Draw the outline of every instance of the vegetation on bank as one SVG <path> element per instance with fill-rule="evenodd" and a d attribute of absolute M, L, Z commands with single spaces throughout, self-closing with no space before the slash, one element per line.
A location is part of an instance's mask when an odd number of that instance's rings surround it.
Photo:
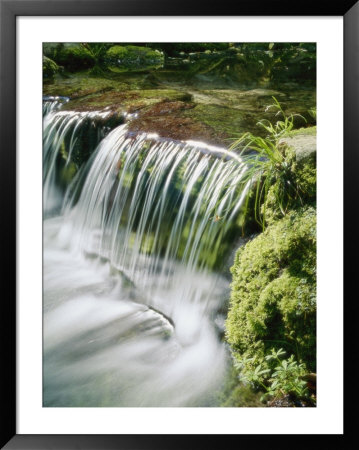
<path fill-rule="evenodd" d="M 232 149 L 241 149 L 241 154 L 249 167 L 243 179 L 243 184 L 250 182 L 255 183 L 254 196 L 254 204 L 250 212 L 264 230 L 266 224 L 275 218 L 283 217 L 291 209 L 304 204 L 304 199 L 313 194 L 313 187 L 315 192 L 315 173 L 310 175 L 313 186 L 308 186 L 308 179 L 298 168 L 295 151 L 281 140 L 293 130 L 295 114 L 286 115 L 277 99 L 273 97 L 274 102 L 271 106 L 275 108 L 281 119 L 276 121 L 274 125 L 268 119 L 257 122 L 267 133 L 266 137 L 256 136 L 249 132 L 245 133 L 233 143 Z M 247 197 L 247 205 L 249 199 L 250 193 Z"/>
<path fill-rule="evenodd" d="M 211 75 L 221 78 L 227 82 L 258 83 L 259 79 L 280 83 L 287 81 L 315 81 L 316 71 L 316 43 L 141 43 L 44 43 L 44 56 L 52 60 L 65 71 L 74 72 L 88 69 L 94 75 L 103 75 L 112 71 L 124 72 L 139 71 L 163 68 L 167 71 L 174 68 L 181 71 L 182 78 L 186 79 Z M 47 78 L 56 74 L 47 73 Z"/>
<path fill-rule="evenodd" d="M 285 117 L 274 126 L 268 125 L 268 135 L 264 139 L 247 134 L 235 143 L 245 143 L 244 150 L 252 149 L 252 169 L 249 173 L 255 181 L 251 194 L 253 207 L 249 211 L 261 225 L 262 232 L 237 251 L 231 272 L 232 276 L 230 306 L 226 323 L 226 339 L 230 345 L 237 375 L 237 389 L 247 385 L 263 393 L 262 400 L 273 406 L 287 397 L 291 398 L 290 406 L 315 405 L 314 388 L 308 384 L 306 377 L 316 371 L 316 174 L 315 153 L 302 158 L 281 139 L 291 133 L 291 118 Z M 233 395 L 231 406 L 241 406 L 233 404 Z"/>
<path fill-rule="evenodd" d="M 304 370 L 315 372 L 316 324 L 316 216 L 314 208 L 311 207 L 289 212 L 286 217 L 276 222 L 238 251 L 231 271 L 233 276 L 231 300 L 231 304 L 226 325 L 226 334 L 242 377 L 262 386 L 272 380 L 276 381 L 273 376 L 279 362 L 277 358 L 272 358 L 272 352 L 285 351 L 287 364 L 295 362 L 302 365 L 303 373 L 296 372 L 295 376 L 304 375 Z M 278 395 L 282 387 L 277 384 L 273 388 L 278 387 L 274 394 Z"/>

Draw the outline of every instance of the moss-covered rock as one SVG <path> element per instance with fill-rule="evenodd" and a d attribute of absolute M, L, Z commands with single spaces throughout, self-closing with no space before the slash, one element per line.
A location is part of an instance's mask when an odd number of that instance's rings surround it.
<path fill-rule="evenodd" d="M 288 133 L 288 137 L 294 137 L 299 135 L 302 136 L 316 136 L 317 134 L 317 129 L 316 125 L 312 126 L 309 126 L 305 128 L 300 128 L 293 130 Z"/>
<path fill-rule="evenodd" d="M 108 67 L 115 72 L 121 72 L 135 70 L 146 70 L 153 68 L 162 67 L 164 63 L 164 56 L 162 52 L 156 49 L 131 45 L 122 46 L 116 45 L 107 50 L 105 57 L 105 62 Z"/>
<path fill-rule="evenodd" d="M 231 270 L 233 277 L 230 307 L 226 324 L 226 338 L 231 345 L 235 356 L 242 365 L 242 372 L 253 371 L 259 363 L 266 364 L 264 358 L 273 349 L 284 348 L 288 354 L 295 354 L 298 360 L 304 363 L 309 370 L 315 371 L 316 359 L 316 213 L 314 208 L 308 207 L 287 214 L 284 218 L 274 223 L 254 239 L 238 250 Z"/>
<path fill-rule="evenodd" d="M 46 78 L 52 78 L 55 74 L 59 72 L 60 69 L 58 65 L 51 59 L 45 56 L 43 56 L 43 77 Z"/>
<path fill-rule="evenodd" d="M 310 134 L 301 133 L 299 131 L 291 136 L 284 138 L 280 141 L 295 149 L 296 156 L 296 160 L 304 164 L 311 160 L 315 161 L 316 157 L 316 135 Z"/>
<path fill-rule="evenodd" d="M 220 130 L 216 131 L 215 129 L 203 121 L 195 120 L 184 113 L 193 109 L 195 105 L 191 102 L 187 101 L 170 101 L 164 99 L 161 101 L 142 108 L 138 117 L 129 123 L 129 130 L 135 132 L 147 132 L 156 133 L 163 137 L 178 140 L 197 140 L 219 145 L 223 143 L 224 133 Z"/>
<path fill-rule="evenodd" d="M 67 70 L 71 72 L 87 69 L 93 67 L 95 64 L 95 59 L 91 52 L 87 48 L 80 44 L 64 44 L 56 48 L 56 62 L 61 65 Z"/>

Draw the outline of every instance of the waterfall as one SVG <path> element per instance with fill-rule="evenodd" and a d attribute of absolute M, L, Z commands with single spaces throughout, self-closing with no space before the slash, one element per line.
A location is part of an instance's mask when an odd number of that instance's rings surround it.
<path fill-rule="evenodd" d="M 67 102 L 59 100 L 57 96 L 53 101 L 48 100 L 44 101 L 43 106 L 44 121 L 43 126 L 43 185 L 45 213 L 47 214 L 59 208 L 62 203 L 61 184 L 61 177 L 64 185 L 76 170 L 89 156 L 101 140 L 110 130 L 107 123 L 112 117 L 111 111 L 103 112 L 92 111 L 86 112 L 62 111 L 61 107 Z"/>
<path fill-rule="evenodd" d="M 61 111 L 48 107 L 44 119 L 44 270 L 44 306 L 45 310 L 44 333 L 45 370 L 44 397 L 46 406 L 194 406 L 207 405 L 209 394 L 223 377 L 226 355 L 224 347 L 218 338 L 214 323 L 228 293 L 228 282 L 219 272 L 227 253 L 233 247 L 232 236 L 239 226 L 239 212 L 249 186 L 242 181 L 247 167 L 237 155 L 224 149 L 192 141 L 173 141 L 148 133 L 132 134 L 125 122 L 110 129 L 108 123 L 111 113 Z M 60 174 L 68 171 L 69 166 L 74 167 L 64 189 Z M 92 131 L 91 147 L 83 148 L 84 134 Z M 88 398 L 84 397 L 80 384 L 95 390 Z M 58 391 L 65 382 L 69 386 L 61 396 Z M 86 162 L 80 158 L 86 152 Z"/>
<path fill-rule="evenodd" d="M 43 98 L 43 115 L 44 117 L 52 111 L 55 111 L 59 109 L 70 100 L 68 97 L 62 97 L 58 96 L 54 97 L 52 96 L 48 96 Z"/>

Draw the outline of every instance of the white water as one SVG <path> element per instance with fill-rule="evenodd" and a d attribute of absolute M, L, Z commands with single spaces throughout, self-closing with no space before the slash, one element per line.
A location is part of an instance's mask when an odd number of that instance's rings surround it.
<path fill-rule="evenodd" d="M 229 281 L 211 270 L 231 228 L 235 225 L 247 186 L 240 187 L 245 167 L 236 155 L 201 143 L 165 141 L 150 135 L 129 136 L 126 125 L 118 126 L 102 140 L 87 165 L 81 169 L 69 187 L 64 199 L 56 186 L 56 158 L 67 133 L 72 133 L 67 153 L 70 161 L 73 141 L 86 113 L 49 112 L 44 121 L 44 212 L 51 210 L 53 201 L 63 203 L 61 215 L 44 220 L 44 406 L 215 406 L 214 394 L 221 385 L 226 369 L 226 351 L 214 323 L 222 318 L 218 312 L 228 297 Z"/>
<path fill-rule="evenodd" d="M 55 111 L 61 108 L 62 106 L 63 105 L 69 101 L 69 98 L 65 97 L 57 97 L 49 96 L 43 99 L 43 116 L 45 116 L 51 112 Z"/>

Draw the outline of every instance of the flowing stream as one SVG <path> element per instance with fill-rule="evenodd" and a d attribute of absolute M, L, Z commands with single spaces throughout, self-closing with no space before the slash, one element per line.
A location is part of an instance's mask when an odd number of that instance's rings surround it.
<path fill-rule="evenodd" d="M 221 272 L 223 262 L 235 245 L 233 238 L 238 227 L 238 218 L 248 185 L 243 186 L 242 180 L 246 167 L 238 156 L 226 150 L 196 142 L 180 142 L 163 139 L 155 135 L 129 133 L 125 119 L 109 127 L 110 113 L 76 112 L 60 110 L 66 99 L 48 99 L 44 104 L 44 263 L 44 406 L 216 406 L 216 393 L 221 386 L 227 369 L 228 355 L 221 337 L 230 281 Z"/>

